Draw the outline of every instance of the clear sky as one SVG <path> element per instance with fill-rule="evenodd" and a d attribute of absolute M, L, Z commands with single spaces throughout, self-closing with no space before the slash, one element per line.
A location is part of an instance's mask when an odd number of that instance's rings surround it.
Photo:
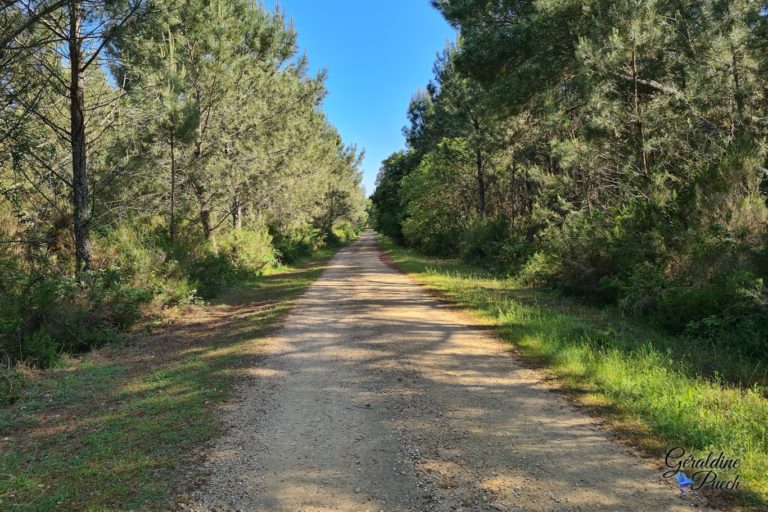
<path fill-rule="evenodd" d="M 324 110 L 347 144 L 355 143 L 365 149 L 364 184 L 368 194 L 373 193 L 376 174 L 382 160 L 405 145 L 400 129 L 407 123 L 406 112 L 411 95 L 419 88 L 424 88 L 432 75 L 432 66 L 438 52 L 444 48 L 447 41 L 455 41 L 455 32 L 444 20 L 438 11 L 431 7 L 429 0 L 265 0 L 265 6 L 270 10 L 277 2 L 288 18 L 292 18 L 299 37 L 299 45 L 307 52 L 312 73 L 324 68 L 328 73 L 326 84 L 329 93 L 324 105 Z"/>

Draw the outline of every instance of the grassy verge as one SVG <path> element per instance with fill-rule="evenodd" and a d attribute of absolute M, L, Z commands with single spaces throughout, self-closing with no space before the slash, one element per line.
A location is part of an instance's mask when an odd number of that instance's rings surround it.
<path fill-rule="evenodd" d="M 514 281 L 497 277 L 481 269 L 450 260 L 431 259 L 395 245 L 382 237 L 382 243 L 396 265 L 433 291 L 475 314 L 479 320 L 495 326 L 499 336 L 512 344 L 523 360 L 545 368 L 575 400 L 608 420 L 613 428 L 661 462 L 666 449 L 679 446 L 699 456 L 712 452 L 740 459 L 740 492 L 720 495 L 729 504 L 748 510 L 765 510 L 768 503 L 768 403 L 764 386 L 742 389 L 712 378 L 704 379 L 692 362 L 701 358 L 688 358 L 673 349 L 682 340 L 667 336 L 637 322 L 622 318 L 616 310 L 587 307 L 546 292 L 516 286 Z M 719 478 L 734 478 L 735 472 L 718 472 Z"/>
<path fill-rule="evenodd" d="M 280 269 L 261 279 L 228 291 L 212 306 L 194 308 L 118 345 L 113 345 L 50 370 L 26 373 L 24 390 L 13 405 L 0 410 L 0 510 L 48 511 L 169 510 L 174 494 L 184 489 L 189 476 L 184 470 L 195 463 L 195 450 L 219 432 L 217 406 L 225 401 L 232 386 L 244 379 L 259 353 L 262 343 L 296 299 L 319 274 L 334 251 L 329 249 L 294 267 Z"/>

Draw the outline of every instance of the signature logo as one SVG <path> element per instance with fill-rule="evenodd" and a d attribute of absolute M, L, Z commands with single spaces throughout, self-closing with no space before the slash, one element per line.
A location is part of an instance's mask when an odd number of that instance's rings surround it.
<path fill-rule="evenodd" d="M 689 490 L 699 490 L 705 487 L 715 490 L 724 490 L 735 491 L 740 487 L 740 476 L 736 471 L 741 463 L 740 459 L 726 457 L 722 451 L 717 455 L 712 451 L 704 457 L 695 458 L 692 453 L 686 456 L 686 450 L 680 447 L 674 447 L 665 452 L 665 466 L 670 469 L 663 474 L 664 478 L 670 478 L 674 477 L 684 496 Z M 728 479 L 723 476 L 724 472 L 728 473 Z M 690 477 L 686 472 L 690 472 Z"/>

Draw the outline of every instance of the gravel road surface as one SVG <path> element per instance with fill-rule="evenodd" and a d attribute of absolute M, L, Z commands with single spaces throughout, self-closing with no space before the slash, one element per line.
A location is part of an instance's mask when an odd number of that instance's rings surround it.
<path fill-rule="evenodd" d="M 548 388 L 534 370 L 522 368 L 491 334 L 425 293 L 417 284 L 385 263 L 373 235 L 368 231 L 361 240 L 337 253 L 322 276 L 296 304 L 278 333 L 266 343 L 262 362 L 223 413 L 227 431 L 209 450 L 203 469 L 205 483 L 190 496 L 184 509 L 195 511 L 581 511 L 710 511 L 702 497 L 681 498 L 675 486 L 661 478 L 660 461 L 649 461 L 616 442 L 589 417 Z"/>

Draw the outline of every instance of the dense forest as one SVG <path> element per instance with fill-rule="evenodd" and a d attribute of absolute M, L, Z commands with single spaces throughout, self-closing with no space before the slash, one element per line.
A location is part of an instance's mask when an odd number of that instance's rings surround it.
<path fill-rule="evenodd" d="M 768 3 L 749 0 L 513 0 L 289 1 L 290 14 L 272 0 L 5 0 L 0 3 L 0 509 L 37 511 L 126 510 L 623 510 L 765 511 L 768 502 Z M 340 137 L 350 132 L 383 157 L 403 143 L 387 139 L 404 123 L 405 148 L 382 161 L 373 195 L 365 198 L 362 150 Z M 304 45 L 335 77 L 309 65 Z"/>
<path fill-rule="evenodd" d="M 598 303 L 617 305 L 625 315 L 644 317 L 662 328 L 739 356 L 761 380 L 768 343 L 768 130 L 767 74 L 768 70 L 768 20 L 761 2 L 709 0 L 697 2 L 659 1 L 598 1 L 436 0 L 432 3 L 459 32 L 458 42 L 446 48 L 434 64 L 434 79 L 413 97 L 408 113 L 407 150 L 391 155 L 382 165 L 373 199 L 373 219 L 378 229 L 394 239 L 432 255 L 459 257 L 507 275 L 523 285 L 551 287 Z"/>
<path fill-rule="evenodd" d="M 0 355 L 8 365 L 20 360 L 39 367 L 53 364 L 62 352 L 76 352 L 99 346 L 159 308 L 213 298 L 223 287 L 352 235 L 364 219 L 365 205 L 358 167 L 362 156 L 354 146 L 346 146 L 320 109 L 325 94 L 323 73 L 311 77 L 306 58 L 298 53 L 295 30 L 280 11 L 269 12 L 250 0 L 28 0 L 2 3 L 0 14 Z"/>

